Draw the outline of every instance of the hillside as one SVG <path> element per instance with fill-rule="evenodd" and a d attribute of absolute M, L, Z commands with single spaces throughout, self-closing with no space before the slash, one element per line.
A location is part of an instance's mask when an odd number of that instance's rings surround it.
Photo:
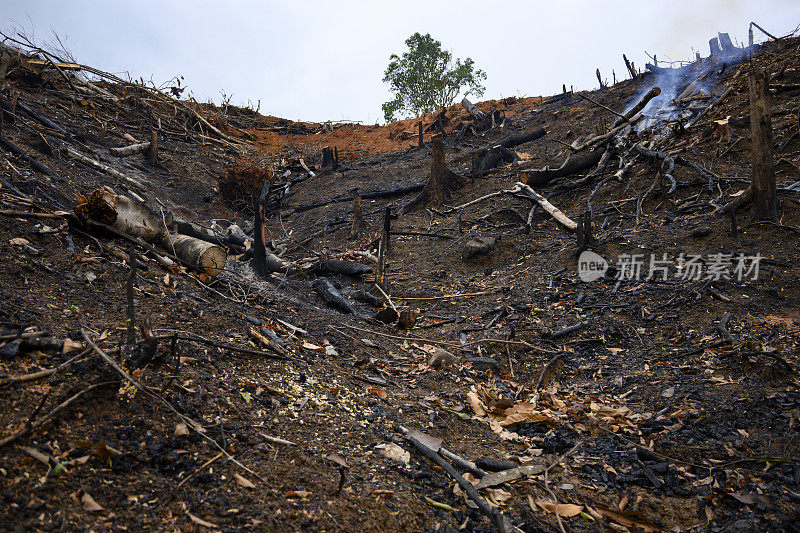
<path fill-rule="evenodd" d="M 797 238 L 800 231 L 800 115 L 800 38 L 783 38 L 745 49 L 730 48 L 677 69 L 656 67 L 599 90 L 479 103 L 483 122 L 458 105 L 439 113 L 386 125 L 296 123 L 241 108 L 198 105 L 84 65 L 67 64 L 28 48 L 1 47 L 0 238 L 0 399 L 1 529 L 72 530 L 91 529 L 329 531 L 584 531 L 632 530 L 795 531 L 800 500 L 800 292 Z M 749 77 L 764 71 L 771 93 L 774 169 L 780 205 L 776 221 L 753 221 L 746 205 L 723 213 L 723 206 L 745 197 L 752 175 Z M 409 206 L 428 180 L 440 141 L 453 186 L 443 203 Z M 228 255 L 220 269 L 202 268 L 170 242 L 187 233 Z M 152 228 L 158 237 L 137 239 L 115 226 L 126 204 L 149 207 L 137 230 Z M 266 251 L 279 265 L 269 276 L 255 276 L 249 258 L 259 253 L 256 214 L 263 215 Z M 578 259 L 588 248 L 609 266 L 592 282 L 581 278 Z M 531 187 L 579 228 L 560 223 L 527 192 Z M 657 86 L 661 92 L 638 114 L 633 107 Z M 339 163 L 323 165 L 322 149 L 336 147 Z M 380 247 L 386 222 L 390 227 L 388 250 Z M 111 155 L 135 144 L 133 156 Z M 426 131 L 418 146 L 418 120 Z"/>

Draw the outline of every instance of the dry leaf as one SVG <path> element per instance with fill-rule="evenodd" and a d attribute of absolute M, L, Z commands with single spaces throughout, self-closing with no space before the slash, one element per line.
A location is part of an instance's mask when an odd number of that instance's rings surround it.
<path fill-rule="evenodd" d="M 173 436 L 177 437 L 180 436 L 186 436 L 190 434 L 190 432 L 185 422 L 182 422 L 177 424 L 174 431 Z"/>
<path fill-rule="evenodd" d="M 558 503 L 558 512 L 559 516 L 566 518 L 572 517 L 580 514 L 583 510 L 585 506 L 566 503 Z M 536 500 L 535 505 L 544 510 L 551 513 L 555 513 L 555 504 L 547 500 Z M 529 503 L 533 500 L 529 497 Z"/>
<path fill-rule="evenodd" d="M 73 352 L 80 351 L 84 349 L 84 345 L 80 342 L 74 341 L 68 338 L 66 338 L 63 345 L 62 352 L 64 354 L 72 353 Z"/>
<path fill-rule="evenodd" d="M 325 459 L 334 463 L 344 468 L 349 468 L 349 465 L 344 457 L 337 453 L 331 453 L 324 456 L 324 460 Z"/>
<path fill-rule="evenodd" d="M 470 405 L 472 409 L 476 416 L 481 417 L 486 416 L 486 411 L 485 407 L 483 403 L 476 392 L 471 391 L 467 393 L 467 398 Z"/>
<path fill-rule="evenodd" d="M 91 512 L 97 512 L 105 509 L 97 503 L 92 497 L 89 493 L 84 491 L 83 495 L 81 498 L 82 503 L 85 510 Z"/>
<path fill-rule="evenodd" d="M 389 443 L 384 446 L 380 451 L 381 454 L 388 458 L 408 465 L 410 461 L 410 453 L 398 445 L 394 443 Z"/>
<path fill-rule="evenodd" d="M 255 488 L 255 484 L 250 481 L 237 473 L 234 473 L 234 477 L 236 481 L 239 485 L 244 487 L 247 488 Z"/>
<path fill-rule="evenodd" d="M 387 394 L 385 390 L 377 387 L 374 387 L 369 389 L 369 393 L 374 394 L 380 398 L 382 399 L 386 399 L 387 398 Z"/>
<path fill-rule="evenodd" d="M 519 434 L 506 430 L 505 430 L 501 424 L 494 420 L 490 420 L 490 426 L 493 431 L 501 438 L 505 440 L 515 440 L 520 438 Z"/>
<path fill-rule="evenodd" d="M 504 427 L 522 422 L 530 423 L 543 422 L 547 422 L 556 426 L 556 422 L 535 409 L 535 405 L 529 402 L 519 402 L 504 411 L 505 419 L 500 422 L 500 425 Z"/>
<path fill-rule="evenodd" d="M 199 517 L 195 516 L 190 513 L 187 512 L 188 517 L 192 520 L 191 521 L 199 525 L 210 528 L 215 528 L 219 527 L 217 525 L 199 518 Z"/>
<path fill-rule="evenodd" d="M 414 439 L 436 453 L 438 453 L 442 446 L 443 440 L 439 438 L 431 436 L 427 434 L 414 429 L 407 432 L 406 435 L 407 438 Z"/>
<path fill-rule="evenodd" d="M 600 506 L 596 506 L 596 510 L 604 517 L 624 526 L 629 527 L 635 527 L 646 533 L 656 533 L 664 530 L 653 524 L 643 513 L 636 511 L 622 511 Z"/>
<path fill-rule="evenodd" d="M 294 499 L 299 498 L 307 498 L 313 494 L 309 491 L 301 490 L 291 490 L 286 493 L 286 498 Z"/>

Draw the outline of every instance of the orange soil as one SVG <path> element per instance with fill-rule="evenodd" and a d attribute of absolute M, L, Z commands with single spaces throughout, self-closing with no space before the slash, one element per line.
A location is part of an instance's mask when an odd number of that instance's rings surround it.
<path fill-rule="evenodd" d="M 417 145 L 417 122 L 421 120 L 425 129 L 433 123 L 439 113 L 428 113 L 421 117 L 398 121 L 385 126 L 372 126 L 356 124 L 349 124 L 334 125 L 332 132 L 310 134 L 282 134 L 262 129 L 251 129 L 243 130 L 257 138 L 255 145 L 269 155 L 275 154 L 288 147 L 293 147 L 305 153 L 316 153 L 326 146 L 337 147 L 341 159 L 369 157 L 380 154 L 394 153 Z M 541 105 L 541 97 L 512 98 L 500 100 L 490 100 L 477 103 L 477 107 L 487 113 L 497 110 L 502 110 L 506 117 L 514 117 L 533 110 Z M 449 120 L 444 129 L 449 132 L 457 128 L 470 117 L 460 103 L 447 108 L 446 116 Z M 430 140 L 430 133 L 424 133 L 424 140 Z M 318 126 L 321 130 L 321 125 L 305 124 L 309 126 Z"/>

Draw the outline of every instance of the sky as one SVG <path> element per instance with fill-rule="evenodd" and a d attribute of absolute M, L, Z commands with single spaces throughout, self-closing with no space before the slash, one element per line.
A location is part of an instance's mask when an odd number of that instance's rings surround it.
<path fill-rule="evenodd" d="M 642 69 L 650 54 L 656 54 L 660 61 L 693 59 L 695 51 L 708 56 L 708 39 L 727 31 L 736 42 L 746 42 L 750 20 L 777 36 L 791 33 L 800 23 L 800 0 L 675 0 L 671 1 L 567 0 L 478 2 L 470 0 L 337 1 L 305 0 L 282 1 L 122 0 L 0 0 L 0 28 L 7 33 L 21 30 L 41 43 L 48 42 L 57 34 L 77 61 L 109 72 L 161 83 L 180 75 L 196 100 L 220 102 L 224 93 L 234 105 L 260 104 L 260 113 L 304 121 L 355 120 L 368 124 L 383 122 L 382 103 L 393 98 L 382 79 L 391 54 L 406 51 L 404 42 L 413 32 L 429 33 L 457 58 L 471 57 L 487 74 L 485 99 L 560 93 L 562 84 L 580 89 L 597 88 L 596 67 L 610 81 L 612 68 L 619 79 L 625 75 L 622 53 Z M 756 31 L 756 43 L 766 38 Z"/>

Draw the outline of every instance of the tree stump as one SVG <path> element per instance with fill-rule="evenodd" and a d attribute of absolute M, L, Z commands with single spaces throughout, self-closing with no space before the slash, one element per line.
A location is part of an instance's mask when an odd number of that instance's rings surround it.
<path fill-rule="evenodd" d="M 362 200 L 360 196 L 356 195 L 353 200 L 352 213 L 353 213 L 351 231 L 349 236 L 349 240 L 356 240 L 364 233 L 367 228 L 367 225 L 363 218 L 362 205 Z"/>
<path fill-rule="evenodd" d="M 338 162 L 333 149 L 329 147 L 323 147 L 322 150 L 323 161 L 322 162 L 322 168 L 326 170 L 335 170 L 338 166 Z"/>
<path fill-rule="evenodd" d="M 432 158 L 430 176 L 428 181 L 418 196 L 401 209 L 400 215 L 408 212 L 414 207 L 420 204 L 440 204 L 449 197 L 452 191 L 459 188 L 468 182 L 468 178 L 463 177 L 448 169 L 445 162 L 443 137 L 439 134 L 432 136 L 430 144 Z"/>
<path fill-rule="evenodd" d="M 752 216 L 755 220 L 775 219 L 777 215 L 777 203 L 776 186 L 773 165 L 773 139 L 771 117 L 771 99 L 768 89 L 768 81 L 766 73 L 762 70 L 756 70 L 751 73 L 749 81 L 750 110 L 752 143 L 752 171 L 751 186 L 753 194 Z"/>

